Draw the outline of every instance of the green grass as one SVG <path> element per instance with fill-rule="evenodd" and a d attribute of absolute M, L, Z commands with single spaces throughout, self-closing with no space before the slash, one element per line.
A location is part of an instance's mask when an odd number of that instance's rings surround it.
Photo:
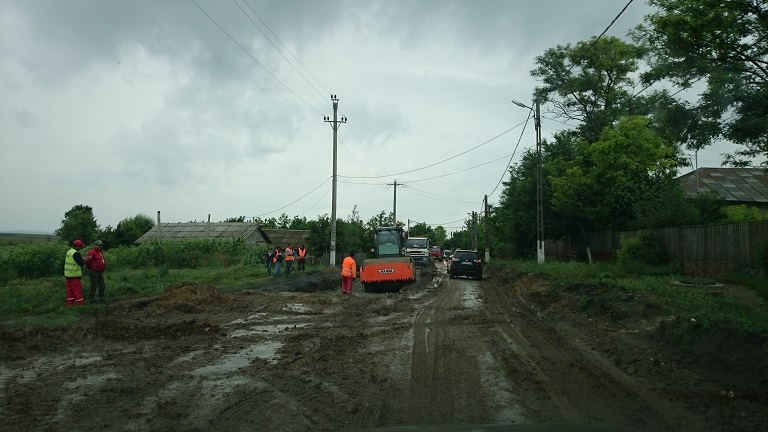
<path fill-rule="evenodd" d="M 191 282 L 211 285 L 223 292 L 232 292 L 250 288 L 255 288 L 273 281 L 273 277 L 267 275 L 264 267 L 239 266 L 190 269 L 169 269 L 167 266 L 143 269 L 124 269 L 105 273 L 106 293 L 109 302 L 133 298 L 142 298 L 160 295 L 168 286 L 183 282 Z M 48 327 L 68 324 L 82 317 L 103 309 L 109 306 L 97 305 L 88 305 L 73 308 L 65 306 L 65 290 L 63 277 L 47 277 L 23 280 L 16 279 L 0 287 L 0 323 L 17 326 L 41 325 Z M 283 281 L 294 279 L 315 269 L 309 267 L 306 272 L 283 276 Z M 83 295 L 87 299 L 89 287 L 88 277 L 83 277 Z"/>
<path fill-rule="evenodd" d="M 545 275 L 553 281 L 550 286 L 554 289 L 582 284 L 601 283 L 605 288 L 591 294 L 604 302 L 623 301 L 619 291 L 610 289 L 613 287 L 620 288 L 658 303 L 664 313 L 688 319 L 694 319 L 702 325 L 707 326 L 714 322 L 725 321 L 737 323 L 740 329 L 750 333 L 768 333 L 768 308 L 765 295 L 768 291 L 767 284 L 764 278 L 751 278 L 740 273 L 730 275 L 722 279 L 706 278 L 710 282 L 718 282 L 726 285 L 726 289 L 693 288 L 674 286 L 672 282 L 682 279 L 673 267 L 654 267 L 636 263 L 599 262 L 592 264 L 573 262 L 555 262 L 540 264 L 534 261 L 505 261 L 497 260 L 490 266 L 509 271 Z M 741 299 L 727 292 L 728 283 L 752 288 L 762 297 L 752 305 L 747 304 Z M 584 311 L 593 299 L 588 296 L 581 296 L 578 300 L 578 307 Z"/>

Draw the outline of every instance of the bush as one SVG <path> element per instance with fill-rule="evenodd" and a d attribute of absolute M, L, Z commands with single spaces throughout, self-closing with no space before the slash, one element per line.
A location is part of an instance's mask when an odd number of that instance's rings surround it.
<path fill-rule="evenodd" d="M 166 272 L 170 269 L 190 269 L 206 267 L 261 266 L 267 246 L 250 246 L 240 239 L 218 241 L 203 239 L 199 240 L 156 242 L 133 246 L 105 249 L 105 254 L 108 270 L 131 269 L 164 268 Z M 59 243 L 30 243 L 3 248 L 0 258 L 0 283 L 4 284 L 19 278 L 25 279 L 63 275 L 63 262 L 69 246 Z M 83 257 L 89 252 L 87 248 L 80 251 Z"/>
<path fill-rule="evenodd" d="M 63 267 L 64 259 L 69 247 L 61 243 L 26 243 L 4 248 L 3 253 L 0 257 L 0 280 L 3 284 L 15 278 L 34 278 L 50 276 L 63 275 Z"/>
<path fill-rule="evenodd" d="M 668 255 L 662 246 L 650 231 L 640 231 L 636 237 L 622 239 L 621 247 L 617 253 L 618 261 L 624 263 L 634 261 L 654 266 L 665 265 L 670 261 Z"/>

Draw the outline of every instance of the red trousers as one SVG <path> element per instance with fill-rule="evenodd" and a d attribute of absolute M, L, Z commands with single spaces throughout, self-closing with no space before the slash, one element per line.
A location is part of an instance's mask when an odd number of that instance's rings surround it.
<path fill-rule="evenodd" d="M 342 294 L 351 294 L 352 292 L 352 288 L 353 278 L 348 276 L 342 276 L 342 284 L 341 286 Z"/>
<path fill-rule="evenodd" d="M 66 305 L 68 306 L 79 305 L 77 306 L 83 305 L 84 301 L 83 299 L 81 278 L 77 277 L 66 277 Z"/>

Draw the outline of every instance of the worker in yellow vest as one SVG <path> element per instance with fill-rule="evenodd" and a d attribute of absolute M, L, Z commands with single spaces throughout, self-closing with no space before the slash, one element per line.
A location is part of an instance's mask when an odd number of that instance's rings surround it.
<path fill-rule="evenodd" d="M 341 277 L 342 275 L 342 286 L 341 284 L 342 295 L 352 295 L 352 283 L 356 276 L 356 263 L 354 259 L 354 251 L 351 251 L 347 257 L 344 260 L 342 264 Z"/>
<path fill-rule="evenodd" d="M 64 266 L 64 270 L 66 294 L 66 306 L 81 306 L 84 302 L 82 291 L 82 281 L 83 269 L 85 262 L 79 251 L 84 248 L 85 244 L 79 239 L 73 241 L 72 246 L 65 255 Z"/>

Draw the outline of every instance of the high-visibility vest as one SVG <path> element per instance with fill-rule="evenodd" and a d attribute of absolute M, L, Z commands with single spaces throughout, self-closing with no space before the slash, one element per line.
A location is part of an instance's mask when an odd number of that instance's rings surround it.
<path fill-rule="evenodd" d="M 298 251 L 298 255 L 299 259 L 304 259 L 306 254 L 306 248 L 299 248 Z"/>
<path fill-rule="evenodd" d="M 72 247 L 67 253 L 65 258 L 64 265 L 64 277 L 82 277 L 82 269 L 78 263 L 74 259 L 74 255 L 77 251 Z"/>
<path fill-rule="evenodd" d="M 286 248 L 285 251 L 285 258 L 283 258 L 287 261 L 291 261 L 294 260 L 294 254 L 292 249 L 290 248 Z"/>
<path fill-rule="evenodd" d="M 356 264 L 353 258 L 348 255 L 344 260 L 342 265 L 341 276 L 353 277 L 352 278 L 356 277 Z"/>

